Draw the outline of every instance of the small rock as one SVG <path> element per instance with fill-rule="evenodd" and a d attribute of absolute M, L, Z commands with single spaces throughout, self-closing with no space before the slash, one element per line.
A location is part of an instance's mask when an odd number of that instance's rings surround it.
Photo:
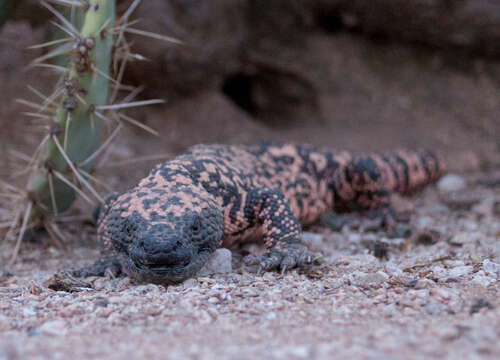
<path fill-rule="evenodd" d="M 217 297 L 213 296 L 209 298 L 208 301 L 211 304 L 216 304 L 220 302 L 220 301 Z"/>
<path fill-rule="evenodd" d="M 266 319 L 271 320 L 277 319 L 276 318 L 277 316 L 275 312 L 271 312 L 266 315 Z"/>
<path fill-rule="evenodd" d="M 290 348 L 289 349 L 289 354 L 297 358 L 303 358 L 305 359 L 310 358 L 311 353 L 308 347 L 304 346 L 294 346 Z"/>
<path fill-rule="evenodd" d="M 22 312 L 23 310 L 23 315 L 26 316 L 31 316 L 36 315 L 36 312 L 33 307 L 23 307 Z"/>
<path fill-rule="evenodd" d="M 429 228 L 433 223 L 433 219 L 431 217 L 427 216 L 420 216 L 422 217 L 418 217 L 415 222 L 415 226 L 417 230 L 425 230 Z"/>
<path fill-rule="evenodd" d="M 114 281 L 112 283 L 115 291 L 119 291 L 117 292 L 123 291 L 129 288 L 131 284 L 131 279 L 128 277 L 124 277 L 126 278 L 122 278 L 114 279 Z"/>
<path fill-rule="evenodd" d="M 89 283 L 80 279 L 74 277 L 68 272 L 63 271 L 53 275 L 53 276 L 44 282 L 44 286 L 52 290 L 56 291 L 75 292 L 92 290 L 92 285 Z"/>
<path fill-rule="evenodd" d="M 425 278 L 421 279 L 420 278 L 416 284 L 415 283 L 414 289 L 418 290 L 423 289 L 427 289 L 432 288 L 436 286 L 436 283 L 433 281 L 429 279 Z"/>
<path fill-rule="evenodd" d="M 415 316 L 419 313 L 416 310 L 410 307 L 405 307 L 403 310 L 403 314 L 406 316 Z"/>
<path fill-rule="evenodd" d="M 381 241 L 376 241 L 373 246 L 373 253 L 376 258 L 381 259 L 388 259 L 388 248 L 389 246 L 387 242 Z"/>
<path fill-rule="evenodd" d="M 484 271 L 479 271 L 479 272 L 475 274 L 472 280 L 472 282 L 485 288 L 489 286 L 492 283 L 496 281 L 492 278 L 488 276 L 485 276 Z"/>
<path fill-rule="evenodd" d="M 389 277 L 385 272 L 379 271 L 375 273 L 366 273 L 356 270 L 351 275 L 351 280 L 354 284 L 367 287 L 371 287 L 376 288 L 381 287 L 383 283 L 387 281 Z"/>
<path fill-rule="evenodd" d="M 451 296 L 450 292 L 446 290 L 443 288 L 434 288 L 436 289 L 432 289 L 430 294 L 440 302 L 442 303 L 450 300 Z"/>
<path fill-rule="evenodd" d="M 154 284 L 149 284 L 145 285 L 140 285 L 136 286 L 133 288 L 133 292 L 139 294 L 144 295 L 150 293 L 157 293 L 159 290 L 158 286 Z"/>
<path fill-rule="evenodd" d="M 385 265 L 385 271 L 391 276 L 400 276 L 404 274 L 401 268 L 396 264 L 392 262 L 387 262 Z"/>
<path fill-rule="evenodd" d="M 431 270 L 435 277 L 440 279 L 445 277 L 448 276 L 448 272 L 446 269 L 439 265 L 437 265 L 433 267 L 432 266 Z"/>
<path fill-rule="evenodd" d="M 422 245 L 429 246 L 436 244 L 439 240 L 441 236 L 440 232 L 436 230 L 428 229 L 430 230 L 423 231 L 417 234 L 416 237 L 416 242 L 418 245 Z"/>
<path fill-rule="evenodd" d="M 492 211 L 494 215 L 499 216 L 500 216 L 500 199 L 496 199 L 498 200 L 495 200 L 492 206 Z"/>
<path fill-rule="evenodd" d="M 490 198 L 488 198 L 483 200 L 479 203 L 473 206 L 471 210 L 475 213 L 481 216 L 488 216 L 492 214 L 493 212 L 494 200 Z"/>
<path fill-rule="evenodd" d="M 190 288 L 192 288 L 198 286 L 199 283 L 197 279 L 193 278 L 189 278 L 191 279 L 188 279 L 183 282 L 183 286 L 185 289 Z"/>
<path fill-rule="evenodd" d="M 479 299 L 474 299 L 471 305 L 469 312 L 471 315 L 478 312 L 482 309 L 484 308 L 489 310 L 493 309 L 493 307 L 487 300 L 482 298 L 477 298 Z"/>
<path fill-rule="evenodd" d="M 439 215 L 448 214 L 450 213 L 450 209 L 446 206 L 438 202 L 423 206 L 422 209 L 423 210 L 428 214 L 433 215 Z"/>
<path fill-rule="evenodd" d="M 452 341 L 458 338 L 460 335 L 459 329 L 455 326 L 446 324 L 442 326 L 437 328 L 436 329 L 437 336 L 446 341 Z"/>
<path fill-rule="evenodd" d="M 213 255 L 209 258 L 207 262 L 203 267 L 198 274 L 198 276 L 205 276 L 215 274 L 223 274 L 232 272 L 232 255 L 230 250 L 224 248 L 220 248 L 215 251 Z"/>
<path fill-rule="evenodd" d="M 408 291 L 408 295 L 412 297 L 423 299 L 425 299 L 429 297 L 429 290 L 427 289 L 413 290 L 413 289 Z"/>
<path fill-rule="evenodd" d="M 53 320 L 55 321 L 50 321 L 43 324 L 39 329 L 39 330 L 42 334 L 58 336 L 62 336 L 66 334 L 67 333 L 67 329 L 66 324 L 64 321 L 60 320 Z"/>
<path fill-rule="evenodd" d="M 460 277 L 468 274 L 472 272 L 473 270 L 473 266 L 457 266 L 459 267 L 452 268 L 449 272 L 449 276 L 454 277 Z"/>
<path fill-rule="evenodd" d="M 95 299 L 95 305 L 99 307 L 107 307 L 109 303 L 109 300 L 107 298 L 100 296 Z"/>
<path fill-rule="evenodd" d="M 347 240 L 351 243 L 356 243 L 356 244 L 361 242 L 361 234 L 352 232 L 348 234 Z"/>
<path fill-rule="evenodd" d="M 319 251 L 322 249 L 323 241 L 323 235 L 315 233 L 309 232 L 303 232 L 302 237 L 304 243 L 308 246 L 310 250 L 315 251 Z"/>
<path fill-rule="evenodd" d="M 397 307 L 394 303 L 390 303 L 392 304 L 389 304 L 382 309 L 382 314 L 387 317 L 394 317 L 398 315 L 399 313 L 399 311 Z"/>
<path fill-rule="evenodd" d="M 425 308 L 428 313 L 432 315 L 439 315 L 443 310 L 443 305 L 439 303 L 430 303 L 426 305 Z"/>
<path fill-rule="evenodd" d="M 475 205 L 479 203 L 481 199 L 481 195 L 479 193 L 469 192 L 443 192 L 440 197 L 443 203 L 447 205 L 450 208 L 454 210 L 469 210 Z"/>
<path fill-rule="evenodd" d="M 455 192 L 463 190 L 466 186 L 466 182 L 464 178 L 458 175 L 454 174 L 447 174 L 440 179 L 437 185 L 440 192 Z"/>
<path fill-rule="evenodd" d="M 500 264 L 495 263 L 489 260 L 490 259 L 485 259 L 483 262 L 483 270 L 485 273 L 485 274 L 493 276 L 497 278 L 498 280 L 500 277 Z"/>
<path fill-rule="evenodd" d="M 410 237 L 412 233 L 412 232 L 410 228 L 407 224 L 402 224 L 400 223 L 396 225 L 395 229 L 387 234 L 388 239 L 405 239 Z"/>
<path fill-rule="evenodd" d="M 455 235 L 448 240 L 448 243 L 453 246 L 457 246 L 460 247 L 469 242 L 472 242 L 470 233 L 460 233 L 456 235 Z"/>
<path fill-rule="evenodd" d="M 415 279 L 413 280 L 406 284 L 408 285 L 405 286 L 412 288 L 414 288 L 417 284 L 419 280 L 417 279 Z"/>
<path fill-rule="evenodd" d="M 384 279 L 387 280 L 390 278 L 388 274 L 380 270 L 375 273 Z"/>
<path fill-rule="evenodd" d="M 33 282 L 32 281 L 29 287 L 29 292 L 34 295 L 39 295 L 45 290 L 42 287 L 37 284 Z"/>
<path fill-rule="evenodd" d="M 392 195 L 391 196 L 391 203 L 393 208 L 397 214 L 404 213 L 411 213 L 414 211 L 415 207 L 413 201 L 410 201 L 409 199 L 402 196 L 396 193 Z"/>

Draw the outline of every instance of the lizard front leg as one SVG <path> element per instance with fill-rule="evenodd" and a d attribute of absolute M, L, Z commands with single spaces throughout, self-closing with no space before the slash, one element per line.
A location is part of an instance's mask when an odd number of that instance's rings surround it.
<path fill-rule="evenodd" d="M 104 276 L 108 274 L 115 277 L 122 273 L 122 268 L 117 255 L 112 246 L 110 239 L 105 236 L 100 240 L 99 246 L 101 251 L 100 258 L 91 265 L 76 269 L 71 270 L 72 275 L 77 277 Z M 99 229 L 103 220 L 108 214 L 109 210 L 118 197 L 118 193 L 112 193 L 94 212 L 94 219 Z M 99 230 L 104 234 L 108 231 Z"/>
<path fill-rule="evenodd" d="M 290 206 L 280 189 L 263 188 L 250 191 L 247 197 L 247 202 L 245 206 L 245 215 L 250 219 L 259 223 L 262 228 L 264 236 L 264 240 L 267 251 L 262 255 L 251 254 L 244 259 L 246 264 L 251 265 L 260 265 L 264 270 L 279 269 L 283 271 L 290 268 L 299 267 L 311 263 L 319 258 L 319 256 L 309 251 L 302 242 L 302 230 L 299 222 L 291 210 Z"/>

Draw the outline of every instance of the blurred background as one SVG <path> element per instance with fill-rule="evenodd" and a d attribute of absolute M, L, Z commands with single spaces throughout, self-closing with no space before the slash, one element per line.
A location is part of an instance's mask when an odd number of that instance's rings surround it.
<path fill-rule="evenodd" d="M 149 61 L 131 63 L 127 69 L 125 83 L 145 87 L 142 98 L 159 97 L 166 100 L 166 104 L 137 109 L 131 112 L 134 117 L 159 131 L 160 137 L 154 137 L 136 128 L 127 129 L 113 147 L 104 170 L 113 175 L 112 184 L 119 190 L 134 183 L 162 157 L 168 158 L 197 143 L 254 143 L 264 140 L 307 142 L 360 152 L 405 147 L 427 147 L 438 150 L 444 155 L 453 171 L 464 172 L 487 171 L 500 166 L 500 2 L 491 0 L 211 0 L 150 0 L 142 2 L 134 17 L 140 21 L 138 28 L 181 39 L 185 44 L 177 45 L 143 37 L 131 38 L 134 51 L 143 55 Z M 0 34 L 0 177 L 8 180 L 19 159 L 11 154 L 16 151 L 31 154 L 41 138 L 40 132 L 21 113 L 27 109 L 13 100 L 19 98 L 37 101 L 28 84 L 49 95 L 58 79 L 49 70 L 28 68 L 30 61 L 43 54 L 40 50 L 27 50 L 28 46 L 53 39 L 51 15 L 34 0 L 20 0 Z M 155 160 L 133 162 L 145 156 L 152 156 Z M 118 1 L 122 12 L 130 2 Z"/>

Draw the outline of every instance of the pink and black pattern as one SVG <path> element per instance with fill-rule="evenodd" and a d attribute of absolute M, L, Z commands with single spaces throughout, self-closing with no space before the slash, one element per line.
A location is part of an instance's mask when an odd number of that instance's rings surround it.
<path fill-rule="evenodd" d="M 389 201 L 391 192 L 410 194 L 437 180 L 444 171 L 444 165 L 433 153 L 426 151 L 397 151 L 387 155 L 353 156 L 347 152 L 339 152 L 307 145 L 283 144 L 265 144 L 257 146 L 198 145 L 171 161 L 159 165 L 134 188 L 122 194 L 110 197 L 101 209 L 98 224 L 98 236 L 103 247 L 103 257 L 91 267 L 76 272 L 80 275 L 100 275 L 107 269 L 124 272 L 141 281 L 163 283 L 176 283 L 195 275 L 215 249 L 221 246 L 228 247 L 242 242 L 263 239 L 268 251 L 262 255 L 251 255 L 245 259 L 247 263 L 259 264 L 264 269 L 288 269 L 311 262 L 316 257 L 301 244 L 301 226 L 313 223 L 323 214 L 330 211 L 343 212 L 360 212 L 369 216 L 380 216 L 388 227 L 394 224 L 394 215 Z"/>

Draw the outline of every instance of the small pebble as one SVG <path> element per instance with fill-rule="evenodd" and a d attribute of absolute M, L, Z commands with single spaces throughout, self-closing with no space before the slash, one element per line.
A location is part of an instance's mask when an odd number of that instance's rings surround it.
<path fill-rule="evenodd" d="M 408 283 L 407 282 L 407 287 L 411 287 L 412 288 L 416 286 L 419 280 L 417 279 L 415 279 L 413 280 Z"/>
<path fill-rule="evenodd" d="M 482 298 L 477 298 L 479 299 L 474 299 L 471 305 L 469 312 L 471 315 L 478 312 L 482 309 L 486 309 L 490 310 L 494 308 L 493 307 L 487 300 Z"/>
<path fill-rule="evenodd" d="M 500 199 L 498 199 L 494 201 L 492 207 L 492 213 L 496 216 L 500 216 Z"/>
<path fill-rule="evenodd" d="M 309 232 L 303 232 L 302 237 L 303 240 L 310 250 L 315 251 L 319 251 L 322 249 L 323 241 L 323 235 L 315 233 Z"/>
<path fill-rule="evenodd" d="M 451 295 L 449 291 L 443 288 L 434 288 L 436 289 L 432 289 L 430 294 L 440 302 L 446 302 L 451 299 Z"/>
<path fill-rule="evenodd" d="M 488 275 L 490 275 L 496 277 L 498 280 L 500 277 L 500 264 L 495 263 L 489 260 L 490 259 L 485 259 L 483 262 L 483 271 Z"/>
<path fill-rule="evenodd" d="M 223 248 L 218 248 L 212 255 L 207 262 L 199 272 L 198 275 L 202 277 L 215 274 L 224 274 L 232 272 L 232 255 L 230 250 Z"/>
<path fill-rule="evenodd" d="M 107 298 L 99 296 L 99 297 L 96 298 L 95 301 L 96 306 L 101 307 L 107 307 L 109 303 L 109 300 Z"/>
<path fill-rule="evenodd" d="M 441 198 L 442 201 L 450 208 L 454 210 L 458 210 L 467 211 L 471 209 L 474 205 L 478 204 L 481 199 L 480 195 L 476 193 L 470 192 L 443 192 Z"/>
<path fill-rule="evenodd" d="M 491 284 L 497 281 L 492 278 L 493 277 L 485 276 L 485 275 L 484 271 L 479 271 L 479 272 L 475 274 L 472 280 L 472 282 L 485 288 L 489 286 Z"/>
<path fill-rule="evenodd" d="M 50 321 L 43 324 L 39 329 L 40 333 L 48 335 L 58 336 L 62 336 L 66 334 L 67 330 L 66 324 L 64 321 L 60 320 L 53 320 L 55 321 Z"/>
<path fill-rule="evenodd" d="M 468 274 L 472 272 L 473 270 L 473 266 L 457 266 L 459 267 L 452 268 L 449 272 L 449 276 L 454 277 L 460 277 Z"/>
<path fill-rule="evenodd" d="M 438 232 L 440 231 L 430 229 L 430 230 L 423 231 L 418 234 L 416 238 L 416 242 L 419 246 L 420 245 L 428 246 L 436 244 L 439 240 L 441 236 L 442 235 Z"/>
<path fill-rule="evenodd" d="M 439 315 L 443 310 L 443 305 L 439 303 L 430 303 L 426 305 L 425 308 L 428 313 L 432 315 Z"/>
<path fill-rule="evenodd" d="M 454 174 L 447 174 L 440 179 L 437 185 L 440 192 L 455 192 L 463 190 L 466 186 L 466 182 L 464 178 L 458 175 Z"/>

